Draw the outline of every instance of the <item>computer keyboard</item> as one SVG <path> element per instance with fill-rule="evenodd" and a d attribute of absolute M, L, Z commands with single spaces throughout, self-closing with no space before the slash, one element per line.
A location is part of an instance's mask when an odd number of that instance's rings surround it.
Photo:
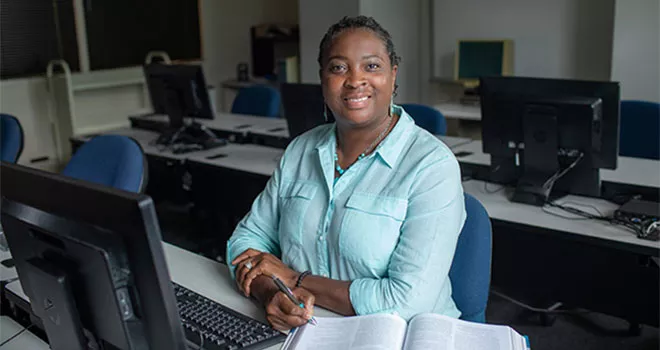
<path fill-rule="evenodd" d="M 284 341 L 285 337 L 282 333 L 273 329 L 268 325 L 245 316 L 177 284 L 173 283 L 181 320 L 187 340 L 195 344 L 191 349 L 197 349 L 201 343 L 201 349 L 209 350 L 262 349 Z"/>

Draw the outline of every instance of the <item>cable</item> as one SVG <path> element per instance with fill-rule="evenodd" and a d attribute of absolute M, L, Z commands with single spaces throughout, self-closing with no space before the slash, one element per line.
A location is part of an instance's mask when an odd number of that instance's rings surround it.
<path fill-rule="evenodd" d="M 583 159 L 584 155 L 584 153 L 580 153 L 577 157 L 569 166 L 562 170 L 557 172 L 552 176 L 545 181 L 543 185 L 543 188 L 545 188 L 550 185 L 551 185 L 566 174 L 569 171 L 573 168 Z M 570 151 L 568 155 L 570 156 Z"/>
<path fill-rule="evenodd" d="M 31 323 L 29 326 L 25 327 L 20 331 L 19 332 L 8 339 L 1 343 L 0 342 L 0 347 L 1 347 L 8 343 L 20 335 L 27 330 L 33 326 Z"/>
<path fill-rule="evenodd" d="M 521 307 L 530 311 L 539 313 L 550 314 L 581 314 L 592 313 L 588 310 L 561 310 L 547 309 L 537 308 L 524 303 L 506 295 L 491 289 L 490 293 Z"/>
<path fill-rule="evenodd" d="M 546 204 L 547 206 L 554 207 L 578 216 L 588 219 L 603 221 L 613 225 L 618 225 L 627 228 L 636 234 L 640 238 L 645 238 L 650 234 L 651 230 L 646 228 L 648 227 L 643 224 L 636 224 L 618 219 L 613 217 L 604 216 L 598 209 L 590 205 L 576 204 L 594 208 L 599 213 L 598 215 L 586 212 L 577 208 L 548 201 Z M 552 215 L 564 218 L 564 219 L 579 220 L 579 218 L 569 218 L 543 210 L 543 211 Z"/>

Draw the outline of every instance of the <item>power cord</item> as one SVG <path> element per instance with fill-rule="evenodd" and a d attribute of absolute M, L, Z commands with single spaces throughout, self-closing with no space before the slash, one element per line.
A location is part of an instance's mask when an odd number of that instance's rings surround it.
<path fill-rule="evenodd" d="M 636 234 L 638 238 L 647 239 L 651 239 L 651 236 L 655 231 L 660 230 L 660 222 L 653 219 L 646 220 L 639 223 L 634 223 L 603 215 L 597 208 L 589 205 L 584 205 L 572 202 L 566 202 L 589 207 L 594 208 L 598 214 L 595 214 L 584 211 L 573 206 L 568 206 L 563 203 L 561 204 L 550 201 L 546 202 L 546 206 L 553 207 L 581 217 L 585 219 L 592 219 L 606 222 L 613 225 L 623 226 Z M 567 219 L 580 220 L 580 218 L 569 218 L 549 212 L 544 209 L 544 212 Z"/>
<path fill-rule="evenodd" d="M 554 175 L 549 178 L 544 182 L 543 187 L 545 188 L 552 185 L 577 165 L 584 157 L 584 153 L 580 152 L 576 159 L 567 167 L 561 171 L 557 171 Z M 570 156 L 572 155 L 572 152 L 568 152 L 567 155 Z"/>
<path fill-rule="evenodd" d="M 592 313 L 588 310 L 567 310 L 557 309 L 537 308 L 529 305 L 511 297 L 504 294 L 496 291 L 491 288 L 490 293 L 505 300 L 510 302 L 527 310 L 538 313 L 551 314 L 581 314 Z"/>

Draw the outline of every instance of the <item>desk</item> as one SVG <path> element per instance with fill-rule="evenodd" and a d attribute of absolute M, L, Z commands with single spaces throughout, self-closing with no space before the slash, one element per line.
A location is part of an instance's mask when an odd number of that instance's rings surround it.
<path fill-rule="evenodd" d="M 257 142 L 253 142 L 250 136 L 256 136 L 261 139 L 266 138 L 275 138 L 278 142 L 281 139 L 288 141 L 289 136 L 287 123 L 285 119 L 216 112 L 215 119 L 210 120 L 206 119 L 194 119 L 197 122 L 211 129 L 218 137 L 225 138 L 232 142 L 245 143 L 257 143 L 259 144 L 268 143 L 263 141 Z M 163 115 L 139 115 L 129 117 L 132 127 L 159 132 L 166 128 L 169 122 L 167 116 Z M 187 122 L 193 121 L 192 118 L 183 118 Z M 276 144 L 281 148 L 284 148 L 288 142 L 283 145 Z"/>
<path fill-rule="evenodd" d="M 163 247 L 167 264 L 172 281 L 226 306 L 240 313 L 266 323 L 264 308 L 253 300 L 243 297 L 236 287 L 234 282 L 230 278 L 227 266 L 187 251 L 164 242 Z M 29 301 L 18 280 L 7 285 L 6 290 L 24 301 Z M 340 315 L 315 306 L 315 315 L 323 317 L 336 317 Z M 268 348 L 270 350 L 279 349 L 279 345 Z"/>
<path fill-rule="evenodd" d="M 5 267 L 4 265 L 0 264 L 0 282 L 3 282 L 11 280 L 17 278 L 17 273 L 15 267 L 9 268 Z M 3 261 L 11 258 L 11 253 L 7 250 L 0 250 L 0 261 Z"/>
<path fill-rule="evenodd" d="M 47 350 L 51 348 L 43 341 L 28 330 L 23 331 L 24 327 L 17 323 L 7 316 L 0 316 L 0 344 L 6 341 L 10 338 L 16 335 L 16 337 L 4 345 L 0 346 L 0 350 L 40 350 L 42 349 Z"/>
<path fill-rule="evenodd" d="M 600 169 L 601 181 L 616 184 L 629 185 L 654 189 L 660 189 L 660 162 L 655 160 L 619 156 L 618 159 L 617 169 L 613 170 L 607 169 Z M 472 154 L 457 158 L 461 164 L 488 167 L 491 165 L 491 158 L 489 154 L 483 153 L 483 145 L 481 140 L 474 140 L 473 142 L 467 143 L 459 146 L 453 149 L 454 153 L 461 152 L 467 152 Z"/>
<path fill-rule="evenodd" d="M 446 102 L 434 106 L 434 108 L 438 110 L 447 118 L 463 120 L 480 121 L 481 119 L 481 111 L 480 106 L 476 105 L 474 106 L 470 105 L 466 105 L 458 103 Z"/>

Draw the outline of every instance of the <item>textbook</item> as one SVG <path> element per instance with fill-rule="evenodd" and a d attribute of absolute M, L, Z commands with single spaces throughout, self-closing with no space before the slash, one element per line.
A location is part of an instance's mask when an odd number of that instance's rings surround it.
<path fill-rule="evenodd" d="M 317 325 L 307 324 L 290 332 L 282 348 L 284 350 L 304 350 L 308 349 L 321 350 L 351 349 L 408 350 L 427 350 L 431 349 L 444 350 L 529 350 L 528 339 L 507 326 L 483 324 L 464 321 L 437 314 L 425 313 L 417 315 L 407 324 L 403 317 L 387 314 L 380 314 L 346 317 L 316 317 Z"/>

